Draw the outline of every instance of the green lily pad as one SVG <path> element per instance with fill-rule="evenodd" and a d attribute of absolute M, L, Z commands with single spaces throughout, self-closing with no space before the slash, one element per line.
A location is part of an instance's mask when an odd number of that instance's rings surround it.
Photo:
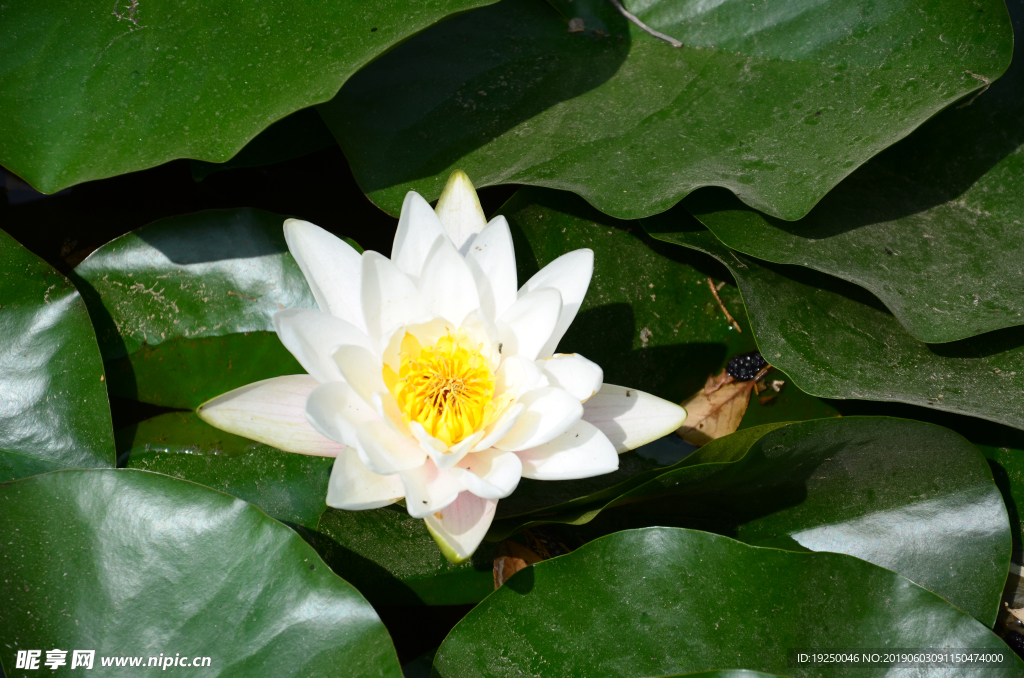
<path fill-rule="evenodd" d="M 114 440 L 103 366 L 89 315 L 79 293 L 66 278 L 0 230 L 0 413 L 0 482 L 65 468 L 109 467 L 115 465 Z"/>
<path fill-rule="evenodd" d="M 945 428 L 913 421 L 873 417 L 855 417 L 759 427 L 713 441 L 680 463 L 608 491 L 589 504 L 582 501 L 546 510 L 547 515 L 503 520 L 492 527 L 493 539 L 517 529 L 545 523 L 589 524 L 575 535 L 585 542 L 615 530 L 655 525 L 697 528 L 723 534 L 754 545 L 786 549 L 845 553 L 893 570 L 940 595 L 991 627 L 995 620 L 1011 553 L 1011 530 L 1003 500 L 984 457 L 966 440 Z"/>
<path fill-rule="evenodd" d="M 100 669 L 103 657 L 142 657 L 143 666 L 157 656 L 210 657 L 208 675 L 336 676 L 340 665 L 348 676 L 402 676 L 391 639 L 373 609 L 356 589 L 335 575 L 298 535 L 253 507 L 231 496 L 159 474 L 132 470 L 58 471 L 0 486 L 0 537 L 6 546 L 0 559 L 7 599 L 0 612 L 0 629 L 5 639 L 0 655 L 6 675 L 12 675 L 17 650 L 61 648 L 95 650 L 94 668 Z"/>
<path fill-rule="evenodd" d="M 51 193 L 73 184 L 151 167 L 179 157 L 224 163 L 267 126 L 295 111 L 330 99 L 353 73 L 401 41 L 449 15 L 486 4 L 491 0 L 429 0 L 400 8 L 382 0 L 337 3 L 319 1 L 298 5 L 282 0 L 254 4 L 238 0 L 185 8 L 169 0 L 116 0 L 112 7 L 47 0 L 41 3 L 6 6 L 0 41 L 4 46 L 4 68 L 0 75 L 0 162 L 42 192 Z"/>
<path fill-rule="evenodd" d="M 981 418 L 1024 429 L 1024 328 L 1019 326 L 945 344 L 926 344 L 914 338 L 880 302 L 863 288 L 806 268 L 765 263 L 730 250 L 680 208 L 643 223 L 654 237 L 711 254 L 729 267 L 739 285 L 761 351 L 767 360 L 790 376 L 804 391 L 825 398 L 848 398 L 903 402 Z"/>
<path fill-rule="evenodd" d="M 195 160 L 191 161 L 193 179 L 199 181 L 216 172 L 231 169 L 262 166 L 294 159 L 335 145 L 336 142 L 315 108 L 308 108 L 296 112 L 274 123 L 264 130 L 229 160 L 223 163 L 214 163 Z"/>
<path fill-rule="evenodd" d="M 1024 323 L 1024 272 L 1021 254 L 1024 244 L 1024 154 L 1018 151 L 1024 143 L 1024 54 L 1017 53 L 1007 73 L 969 105 L 947 109 L 903 141 L 869 162 L 833 190 L 802 220 L 790 223 L 751 210 L 725 191 L 698 192 L 685 201 L 685 207 L 732 249 L 772 262 L 803 265 L 861 285 L 878 297 L 916 339 L 927 342 L 953 341 Z M 1024 2 L 1009 2 L 1019 40 L 1024 38 Z"/>
<path fill-rule="evenodd" d="M 824 4 L 803 0 L 752 7 L 738 2 L 697 5 L 659 0 L 628 3 L 643 21 L 683 42 L 677 49 L 630 24 L 606 0 L 513 0 L 458 16 L 407 41 L 356 74 L 331 102 L 318 107 L 347 155 L 362 189 L 384 209 L 396 215 L 407 189 L 435 199 L 452 169 L 464 169 L 478 186 L 508 183 L 539 185 L 576 192 L 604 212 L 627 219 L 663 212 L 699 186 L 725 186 L 754 208 L 787 220 L 801 217 L 845 176 L 945 107 L 1001 75 L 1011 61 L 1012 29 L 1003 1 L 921 0 L 865 4 L 849 0 Z M 570 18 L 584 19 L 584 32 L 568 31 Z"/>
<path fill-rule="evenodd" d="M 174 412 L 155 417 L 118 432 L 118 452 L 121 465 L 161 473 L 207 486 L 238 497 L 261 508 L 271 516 L 283 522 L 314 528 L 326 507 L 327 486 L 334 459 L 290 453 L 219 430 L 202 421 L 193 412 Z"/>
<path fill-rule="evenodd" d="M 888 570 L 849 556 L 829 553 L 800 553 L 749 546 L 715 534 L 672 528 L 651 528 L 620 532 L 595 541 L 572 553 L 521 570 L 457 624 L 439 649 L 433 667 L 442 678 L 508 675 L 561 676 L 645 676 L 692 672 L 728 665 L 798 677 L 821 675 L 822 667 L 789 663 L 789 654 L 797 648 L 978 648 L 1003 653 L 1006 666 L 1020 672 L 1024 665 L 988 628 L 929 591 Z M 828 667 L 829 675 L 885 675 L 889 669 L 840 666 Z M 989 668 L 958 669 L 957 676 L 988 676 Z"/>
<path fill-rule="evenodd" d="M 192 409 L 207 400 L 236 387 L 275 376 L 305 372 L 277 338 L 271 318 L 278 309 L 293 307 L 315 308 L 315 301 L 297 264 L 287 250 L 282 231 L 284 217 L 259 210 L 212 210 L 161 220 L 115 239 L 94 252 L 73 271 L 89 307 L 109 374 L 111 394 L 165 406 Z"/>

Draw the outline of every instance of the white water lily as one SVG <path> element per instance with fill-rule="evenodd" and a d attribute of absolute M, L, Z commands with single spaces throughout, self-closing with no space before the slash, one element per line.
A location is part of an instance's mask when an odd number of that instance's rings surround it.
<path fill-rule="evenodd" d="M 389 505 L 404 498 L 409 515 L 422 519 L 448 559 L 457 563 L 473 554 L 492 522 L 498 501 L 512 493 L 522 477 L 541 480 L 579 479 L 616 471 L 619 454 L 677 430 L 686 416 L 682 407 L 635 390 L 603 383 L 602 368 L 579 354 L 559 354 L 554 351 L 577 314 L 592 277 L 593 252 L 582 248 L 559 257 L 519 287 L 510 229 L 502 215 L 487 222 L 468 176 L 454 172 L 434 210 L 419 194 L 410 191 L 404 202 L 390 259 L 370 250 L 361 255 L 342 240 L 307 222 L 290 219 L 283 224 L 287 244 L 308 282 L 320 310 L 286 309 L 273 316 L 279 337 L 309 374 L 279 377 L 231 391 L 200 406 L 198 415 L 214 426 L 292 452 L 336 457 L 329 483 L 327 504 L 338 509 L 361 510 Z"/>

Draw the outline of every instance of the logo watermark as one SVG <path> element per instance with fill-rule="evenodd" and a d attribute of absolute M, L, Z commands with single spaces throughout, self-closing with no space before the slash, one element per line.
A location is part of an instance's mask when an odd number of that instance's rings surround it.
<path fill-rule="evenodd" d="M 97 665 L 96 650 L 64 650 L 56 649 L 44 651 L 40 650 L 17 650 L 15 668 L 29 670 L 44 668 L 55 670 L 69 665 L 68 655 L 70 654 L 70 669 L 92 669 Z M 180 652 L 173 655 L 161 653 L 157 656 L 99 656 L 98 667 L 155 667 L 164 670 L 171 668 L 199 668 L 211 666 L 211 658 L 206 656 L 182 656 Z"/>

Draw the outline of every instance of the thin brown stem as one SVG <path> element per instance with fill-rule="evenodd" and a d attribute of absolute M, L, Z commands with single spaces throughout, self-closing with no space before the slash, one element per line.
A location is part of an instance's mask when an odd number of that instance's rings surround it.
<path fill-rule="evenodd" d="M 626 10 L 619 0 L 609 0 L 618 10 L 624 17 L 649 34 L 655 37 L 668 42 L 674 47 L 682 47 L 682 43 L 674 38 L 649 27 L 637 17 L 633 14 Z"/>
<path fill-rule="evenodd" d="M 739 333 L 743 333 L 738 323 L 725 306 L 713 281 L 709 276 L 707 280 L 710 289 L 720 308 L 724 314 L 727 320 L 734 328 Z"/>

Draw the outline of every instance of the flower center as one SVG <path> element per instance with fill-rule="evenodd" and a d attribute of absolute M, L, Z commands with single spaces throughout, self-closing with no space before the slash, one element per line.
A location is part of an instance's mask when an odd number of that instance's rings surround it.
<path fill-rule="evenodd" d="M 459 442 L 487 425 L 494 418 L 494 402 L 495 378 L 484 356 L 460 331 L 456 336 L 449 334 L 440 338 L 434 346 L 423 348 L 412 334 L 407 333 L 402 341 L 398 374 L 385 364 L 383 371 L 384 380 L 389 390 L 395 397 L 406 424 L 415 421 L 421 424 L 430 435 L 449 446 Z"/>

